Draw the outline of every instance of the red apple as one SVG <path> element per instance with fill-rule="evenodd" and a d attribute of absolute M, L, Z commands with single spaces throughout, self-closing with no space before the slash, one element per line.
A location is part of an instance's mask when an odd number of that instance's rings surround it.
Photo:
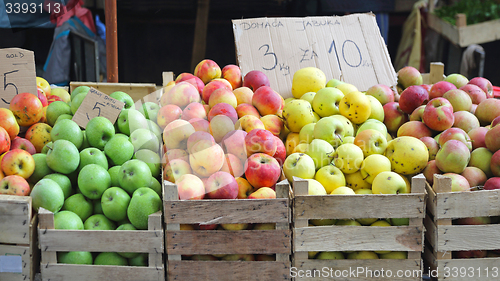
<path fill-rule="evenodd" d="M 241 161 L 245 161 L 247 158 L 247 153 L 245 140 L 247 135 L 247 132 L 240 130 L 236 130 L 231 132 L 230 132 L 224 136 L 221 142 L 223 146 L 226 153 L 236 155 Z"/>
<path fill-rule="evenodd" d="M 264 153 L 272 156 L 276 153 L 277 145 L 275 140 L 275 136 L 270 132 L 264 129 L 254 129 L 249 132 L 245 138 L 245 142 L 247 154 L 249 156 L 255 153 Z"/>
<path fill-rule="evenodd" d="M 443 98 L 445 98 L 452 104 L 454 112 L 461 111 L 469 111 L 472 105 L 472 101 L 469 95 L 465 92 L 459 89 L 455 89 L 447 92 L 443 95 Z"/>
<path fill-rule="evenodd" d="M 7 132 L 11 140 L 15 138 L 19 133 L 20 128 L 13 113 L 9 109 L 5 108 L 0 108 L 0 127 L 3 127 Z"/>
<path fill-rule="evenodd" d="M 475 77 L 468 82 L 468 84 L 473 84 L 477 86 L 483 90 L 486 94 L 487 99 L 488 98 L 492 98 L 494 97 L 493 92 L 493 88 L 492 84 L 488 79 L 481 77 Z"/>
<path fill-rule="evenodd" d="M 31 154 L 25 150 L 19 149 L 14 149 L 9 151 L 4 155 L 2 156 L 1 163 L 1 169 L 6 176 L 13 175 L 18 175 L 26 179 L 27 179 L 33 174 L 35 167 L 35 162 Z"/>
<path fill-rule="evenodd" d="M 439 97 L 443 97 L 444 93 L 448 92 L 448 91 L 453 89 L 457 89 L 455 85 L 447 81 L 440 81 L 432 85 L 431 89 L 429 91 L 429 99 L 433 99 Z"/>
<path fill-rule="evenodd" d="M 197 118 L 206 119 L 207 117 L 207 113 L 204 107 L 201 103 L 197 102 L 193 102 L 186 106 L 182 112 L 182 119 L 186 120 L 187 121 L 191 120 L 193 118 Z"/>
<path fill-rule="evenodd" d="M 466 132 L 468 132 L 472 130 L 473 129 L 481 127 L 479 121 L 475 115 L 467 111 L 457 111 L 459 112 L 454 112 L 454 122 L 453 127 L 457 127 L 462 129 Z"/>
<path fill-rule="evenodd" d="M 188 105 L 193 102 L 200 102 L 200 95 L 197 88 L 191 84 L 187 82 L 180 82 L 175 84 L 172 88 L 163 94 L 160 100 L 160 104 L 163 106 L 171 104 L 177 105 L 182 109 Z"/>
<path fill-rule="evenodd" d="M 432 186 L 434 177 L 434 174 L 442 174 L 442 171 L 440 171 L 436 164 L 436 161 L 434 160 L 430 160 L 422 172 L 425 177 L 427 182 Z"/>
<path fill-rule="evenodd" d="M 402 111 L 408 114 L 410 114 L 418 107 L 423 104 L 426 104 L 429 100 L 429 95 L 427 91 L 421 86 L 414 85 L 407 88 L 400 94 L 399 104 Z"/>
<path fill-rule="evenodd" d="M 490 168 L 493 175 L 493 176 L 498 177 L 500 177 L 500 150 L 498 150 L 492 155 L 490 164 Z"/>
<path fill-rule="evenodd" d="M 492 177 L 488 179 L 487 179 L 484 185 L 483 189 L 487 190 L 491 190 L 500 189 L 500 177 Z"/>
<path fill-rule="evenodd" d="M 467 218 L 463 218 L 457 219 L 455 220 L 455 224 L 460 225 L 481 225 L 490 224 L 491 222 L 491 221 L 490 217 L 469 217 Z"/>
<path fill-rule="evenodd" d="M 282 101 L 281 96 L 270 87 L 268 86 L 262 86 L 257 89 L 254 93 L 252 100 L 252 104 L 259 112 L 263 116 L 271 114 L 274 115 L 278 114 L 281 110 Z"/>
<path fill-rule="evenodd" d="M 384 112 L 384 123 L 386 126 L 388 131 L 392 133 L 396 133 L 400 126 L 406 122 L 408 121 L 408 115 L 401 110 L 398 102 L 389 102 L 383 106 Z"/>
<path fill-rule="evenodd" d="M 9 175 L 11 176 L 7 176 L 0 180 L 0 195 L 12 195 L 25 196 L 29 196 L 31 190 L 29 184 L 26 179 L 20 176 L 16 175 Z"/>
<path fill-rule="evenodd" d="M 450 102 L 444 98 L 434 98 L 428 102 L 425 108 L 423 116 L 424 123 L 431 129 L 437 131 L 443 131 L 453 126 L 454 121 L 453 108 Z"/>
<path fill-rule="evenodd" d="M 383 105 L 384 105 L 390 102 L 394 102 L 394 91 L 389 87 L 385 85 L 381 84 L 378 84 L 371 87 L 366 91 L 366 95 L 370 95 L 376 98 Z"/>
<path fill-rule="evenodd" d="M 419 138 L 426 146 L 428 150 L 429 154 L 429 160 L 434 160 L 437 153 L 439 149 L 439 146 L 436 140 L 433 138 L 429 136 L 427 136 Z"/>
<path fill-rule="evenodd" d="M 218 171 L 210 176 L 206 182 L 205 191 L 208 198 L 215 199 L 236 199 L 238 195 L 238 184 L 235 179 L 230 173 L 222 171 Z"/>
<path fill-rule="evenodd" d="M 493 119 L 494 119 L 499 116 L 500 116 L 500 99 L 491 98 L 483 101 L 478 105 L 475 114 L 476 116 L 479 120 L 482 126 L 485 126 L 491 123 Z"/>
<path fill-rule="evenodd" d="M 47 98 L 45 94 L 41 89 L 37 87 L 37 95 L 42 104 L 43 107 L 48 106 L 48 103 Z"/>
<path fill-rule="evenodd" d="M 415 68 L 411 66 L 407 66 L 400 69 L 397 74 L 398 78 L 398 84 L 402 86 L 404 90 L 405 89 L 413 85 L 419 85 L 423 84 L 422 77 L 422 76 L 418 69 Z"/>
<path fill-rule="evenodd" d="M 205 195 L 205 189 L 203 181 L 198 177 L 194 175 L 190 174 L 185 174 L 178 179 L 176 183 L 178 191 L 179 199 L 182 200 L 192 200 L 203 199 Z"/>
<path fill-rule="evenodd" d="M 196 132 L 197 131 L 202 131 L 209 132 L 209 123 L 207 120 L 199 118 L 193 118 L 188 121 L 191 125 L 192 125 Z"/>
<path fill-rule="evenodd" d="M 452 192 L 466 192 L 471 190 L 469 183 L 466 178 L 460 175 L 461 174 L 451 173 L 446 173 L 442 175 L 445 176 L 452 178 Z"/>
<path fill-rule="evenodd" d="M 234 125 L 238 120 L 238 115 L 236 110 L 232 105 L 225 103 L 219 103 L 210 109 L 210 110 L 208 114 L 208 120 L 211 121 L 214 116 L 220 115 L 224 115 L 230 118 Z"/>
<path fill-rule="evenodd" d="M 438 144 L 442 147 L 447 141 L 452 140 L 458 140 L 465 144 L 469 150 L 472 150 L 472 144 L 470 138 L 465 131 L 459 128 L 454 128 L 454 127 L 446 130 L 441 133 L 439 137 Z"/>
<path fill-rule="evenodd" d="M 199 230 L 213 230 L 217 228 L 218 226 L 218 224 L 199 224 L 198 227 Z M 218 259 L 212 256 L 211 257 L 215 258 L 212 260 L 218 260 Z"/>
<path fill-rule="evenodd" d="M 10 150 L 11 144 L 11 140 L 9 135 L 7 131 L 2 127 L 0 127 L 0 155 Z"/>
<path fill-rule="evenodd" d="M 173 121 L 181 118 L 183 110 L 179 106 L 172 104 L 168 104 L 163 106 L 159 109 L 157 116 L 157 123 L 162 129 L 164 128 Z"/>
<path fill-rule="evenodd" d="M 14 149 L 20 149 L 24 150 L 28 152 L 32 155 L 36 153 L 36 150 L 33 144 L 28 140 L 24 138 L 18 137 L 11 141 L 11 150 Z"/>
<path fill-rule="evenodd" d="M 465 168 L 461 175 L 466 178 L 469 183 L 470 187 L 472 187 L 483 186 L 487 180 L 487 177 L 485 173 L 480 169 L 476 167 L 471 167 L 471 166 Z"/>
<path fill-rule="evenodd" d="M 239 119 L 240 118 L 246 115 L 250 115 L 260 118 L 260 114 L 256 108 L 253 105 L 245 103 L 241 103 L 243 104 L 239 104 L 236 108 L 236 111 L 238 115 Z"/>
<path fill-rule="evenodd" d="M 42 118 L 43 114 L 43 107 L 41 102 L 36 95 L 28 93 L 20 93 L 12 98 L 9 108 L 15 116 L 17 123 L 21 126 L 30 126 L 38 122 Z"/>
<path fill-rule="evenodd" d="M 463 86 L 459 89 L 467 93 L 471 99 L 472 103 L 477 105 L 478 104 L 486 99 L 487 99 L 486 93 L 480 88 L 477 86 L 473 84 L 467 84 Z"/>
<path fill-rule="evenodd" d="M 238 194 L 237 198 L 240 199 L 246 199 L 254 190 L 254 189 L 246 179 L 242 177 L 237 177 L 236 180 L 237 181 L 239 190 L 238 189 Z"/>
<path fill-rule="evenodd" d="M 406 123 L 405 123 L 398 129 L 397 133 L 397 137 L 404 136 L 411 136 L 417 138 L 427 137 L 431 137 L 433 135 L 431 130 L 422 122 L 418 121 L 410 121 Z"/>
<path fill-rule="evenodd" d="M 48 96 L 47 97 L 47 102 L 49 106 L 52 102 L 58 101 L 62 101 L 64 102 L 62 98 L 56 95 L 50 95 Z"/>
<path fill-rule="evenodd" d="M 276 197 L 276 193 L 274 189 L 269 187 L 261 187 L 252 193 L 246 198 L 251 199 L 275 199 Z"/>
<path fill-rule="evenodd" d="M 201 95 L 202 92 L 205 85 L 201 79 L 194 75 L 189 73 L 182 73 L 176 78 L 175 82 L 177 83 L 182 82 L 187 82 L 191 84 L 197 88 L 200 95 Z"/>
<path fill-rule="evenodd" d="M 165 166 L 163 176 L 164 174 L 164 179 L 170 182 L 174 183 L 183 175 L 192 173 L 192 171 L 189 163 L 184 160 L 180 159 L 172 159 L 174 160 L 169 160 L 169 161 Z"/>
<path fill-rule="evenodd" d="M 188 137 L 186 145 L 187 145 L 187 151 L 188 153 L 192 153 L 192 147 L 198 142 L 202 140 L 210 141 L 213 144 L 215 144 L 215 140 L 213 136 L 210 133 L 202 131 L 196 131 Z"/>
<path fill-rule="evenodd" d="M 236 65 L 229 64 L 222 68 L 222 73 L 221 71 L 222 78 L 223 78 L 230 82 L 233 90 L 242 86 L 242 80 L 241 69 Z"/>
<path fill-rule="evenodd" d="M 162 163 L 167 163 L 175 159 L 181 159 L 187 162 L 188 161 L 189 161 L 188 153 L 185 150 L 181 149 L 169 149 L 164 155 L 162 161 Z"/>
<path fill-rule="evenodd" d="M 486 132 L 485 137 L 485 144 L 488 149 L 492 152 L 497 152 L 500 148 L 500 125 L 497 125 L 493 126 Z"/>
<path fill-rule="evenodd" d="M 232 154 L 226 154 L 224 163 L 221 169 L 221 171 L 227 172 L 231 174 L 234 178 L 241 177 L 244 173 L 244 164 L 239 158 Z"/>
<path fill-rule="evenodd" d="M 245 176 L 248 181 L 253 187 L 257 189 L 263 187 L 271 187 L 277 182 L 280 177 L 281 173 L 281 169 L 278 161 L 271 156 L 263 153 L 255 153 L 248 158 L 245 164 Z"/>
<path fill-rule="evenodd" d="M 409 117 L 409 120 L 412 121 L 423 121 L 423 115 L 426 105 L 421 105 L 414 110 Z"/>
<path fill-rule="evenodd" d="M 246 87 L 250 88 L 254 92 L 259 88 L 262 86 L 270 86 L 269 80 L 267 76 L 262 72 L 257 70 L 252 70 L 245 75 L 243 79 L 243 86 Z"/>
<path fill-rule="evenodd" d="M 193 74 L 201 79 L 205 84 L 209 83 L 212 79 L 219 78 L 221 77 L 221 70 L 219 66 L 215 61 L 209 59 L 205 59 L 201 61 L 200 61 L 195 68 Z"/>
<path fill-rule="evenodd" d="M 222 81 L 214 80 L 205 85 L 205 86 L 202 92 L 202 100 L 207 104 L 209 103 L 209 99 L 213 92 L 218 89 L 223 88 L 230 90 L 227 85 L 223 82 Z"/>
<path fill-rule="evenodd" d="M 275 154 L 273 156 L 278 162 L 280 165 L 281 166 L 282 166 L 286 158 L 286 148 L 283 142 L 280 138 L 275 136 L 277 147 Z"/>
<path fill-rule="evenodd" d="M 472 149 L 475 149 L 479 147 L 486 147 L 485 138 L 485 136 L 489 129 L 484 127 L 478 127 L 480 128 L 476 128 L 469 131 L 468 134 L 471 139 L 472 145 Z"/>

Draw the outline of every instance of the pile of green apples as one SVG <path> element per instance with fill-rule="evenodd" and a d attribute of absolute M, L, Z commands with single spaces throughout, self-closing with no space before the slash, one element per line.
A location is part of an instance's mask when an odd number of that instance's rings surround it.
<path fill-rule="evenodd" d="M 55 229 L 78 230 L 125 230 L 148 229 L 148 216 L 160 210 L 162 205 L 160 180 L 161 176 L 161 130 L 155 122 L 147 118 L 154 116 L 155 108 L 150 104 L 134 104 L 132 98 L 124 92 L 116 92 L 110 95 L 126 103 L 114 125 L 109 119 L 101 116 L 90 119 L 84 131 L 71 118 L 90 88 L 81 85 L 72 92 L 70 104 L 58 100 L 47 107 L 48 121 L 53 123 L 41 151 L 33 155 L 35 162 L 35 169 L 29 180 L 34 184 L 31 194 L 34 209 L 44 208 L 54 213 Z M 147 266 L 147 254 L 128 253 L 58 252 L 58 262 L 76 264 L 118 265 Z"/>

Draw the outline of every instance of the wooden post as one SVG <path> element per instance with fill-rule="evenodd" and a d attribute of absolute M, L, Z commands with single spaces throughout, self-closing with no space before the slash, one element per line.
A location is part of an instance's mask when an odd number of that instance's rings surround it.
<path fill-rule="evenodd" d="M 308 181 L 298 178 L 294 177 L 293 181 L 293 191 L 296 196 L 303 196 L 308 195 Z M 293 248 L 294 253 L 293 258 L 294 256 L 293 266 L 298 266 L 300 261 L 308 261 L 308 252 L 302 251 L 298 252 Z M 300 228 L 308 227 L 309 219 L 296 219 L 296 214 L 293 215 L 294 221 L 294 229 L 297 230 Z M 293 208 L 293 212 L 295 212 L 295 208 Z"/>
<path fill-rule="evenodd" d="M 467 23 L 466 14 L 460 13 L 455 15 L 456 25 L 458 28 L 467 26 Z"/>
<path fill-rule="evenodd" d="M 197 0 L 198 4 L 196 21 L 195 28 L 193 47 L 192 53 L 191 68 L 194 72 L 194 69 L 199 62 L 204 59 L 205 55 L 206 45 L 207 30 L 209 11 L 209 6 L 210 0 Z"/>
<path fill-rule="evenodd" d="M 430 73 L 429 80 L 430 84 L 434 84 L 438 82 L 443 80 L 444 70 L 444 64 L 440 62 L 434 62 L 430 64 Z"/>
<path fill-rule="evenodd" d="M 168 181 L 164 180 L 163 188 L 164 202 L 167 201 L 174 201 L 179 200 L 177 186 L 174 184 Z M 172 230 L 179 231 L 180 229 L 180 224 L 172 223 L 166 223 L 166 231 Z M 181 255 L 172 255 L 167 253 L 167 260 L 175 260 L 180 261 L 181 259 Z M 167 248 L 167 243 L 168 235 L 165 234 L 165 248 Z M 167 206 L 164 203 L 164 211 Z M 165 223 L 166 221 L 166 215 L 165 217 Z"/>
<path fill-rule="evenodd" d="M 117 48 L 118 44 L 117 39 L 117 29 L 116 0 L 105 0 L 105 9 L 106 31 L 106 50 L 107 72 L 107 82 L 111 82 L 114 83 L 118 82 L 118 53 Z"/>
<path fill-rule="evenodd" d="M 451 178 L 439 175 L 434 175 L 434 186 L 433 188 L 436 193 L 436 194 L 441 193 L 448 192 L 448 193 L 452 191 L 451 188 Z M 449 252 L 441 252 L 437 250 L 439 249 L 434 249 L 435 255 L 438 260 L 443 259 L 451 259 L 452 257 L 452 253 L 448 251 Z M 436 225 L 437 227 L 442 226 L 448 226 L 452 225 L 452 223 L 451 219 L 435 219 Z"/>
<path fill-rule="evenodd" d="M 288 182 L 285 178 L 285 180 L 281 181 L 276 184 L 276 198 L 290 198 L 289 193 L 289 187 Z M 289 215 L 289 222 L 278 223 L 276 223 L 276 229 L 279 230 L 288 230 L 290 227 L 290 223 L 288 223 L 291 221 L 290 216 L 290 212 Z M 288 254 L 276 254 L 276 261 L 285 261 L 289 262 L 291 252 Z"/>
<path fill-rule="evenodd" d="M 424 174 L 418 174 L 411 179 L 411 193 L 425 193 L 426 178 L 422 175 Z M 423 219 L 421 218 L 410 218 L 409 221 L 409 226 L 413 226 L 418 227 L 422 225 Z M 413 251 L 409 251 L 408 254 L 408 259 L 421 259 L 421 252 Z M 422 233 L 422 241 L 424 241 L 424 233 Z M 422 212 L 426 212 L 425 207 L 422 211 Z M 424 249 L 422 245 L 422 252 L 423 250 Z"/>
<path fill-rule="evenodd" d="M 39 218 L 39 231 L 38 235 L 39 237 L 44 235 L 46 230 L 50 229 L 54 229 L 54 214 L 51 212 L 41 207 L 38 214 Z M 46 267 L 50 264 L 57 263 L 57 256 L 56 252 L 51 250 L 52 249 L 47 249 L 41 248 L 41 266 Z"/>

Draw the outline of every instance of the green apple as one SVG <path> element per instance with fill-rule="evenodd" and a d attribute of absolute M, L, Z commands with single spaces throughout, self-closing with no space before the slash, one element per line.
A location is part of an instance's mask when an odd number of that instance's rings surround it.
<path fill-rule="evenodd" d="M 297 99 L 292 100 L 285 104 L 282 115 L 284 119 L 284 122 L 287 128 L 292 132 L 299 133 L 302 127 L 314 121 L 314 116 L 311 104 L 308 101 Z"/>
<path fill-rule="evenodd" d="M 140 253 L 137 256 L 128 260 L 130 266 L 148 266 L 148 254 L 146 253 Z"/>
<path fill-rule="evenodd" d="M 118 91 L 111 93 L 109 96 L 118 100 L 125 103 L 124 108 L 128 109 L 134 106 L 134 102 L 132 98 L 126 93 L 121 91 Z"/>
<path fill-rule="evenodd" d="M 389 172 L 385 171 L 378 174 L 374 179 L 372 183 L 372 190 L 373 194 L 391 194 L 408 193 L 410 192 L 407 188 L 406 182 L 404 180 L 401 175 L 394 172 Z"/>
<path fill-rule="evenodd" d="M 289 182 L 293 182 L 293 177 L 298 177 L 304 179 L 310 179 L 314 178 L 315 172 L 315 167 L 314 160 L 308 155 L 304 153 L 293 153 L 288 156 L 284 162 L 283 167 L 283 171 L 285 175 Z"/>
<path fill-rule="evenodd" d="M 128 193 L 119 187 L 109 187 L 103 194 L 101 200 L 101 205 L 104 215 L 108 218 L 114 221 L 119 221 L 125 219 L 127 216 L 127 209 L 131 198 Z"/>
<path fill-rule="evenodd" d="M 371 251 L 354 251 L 356 252 L 349 253 L 347 257 L 347 259 L 377 259 L 379 258 L 377 254 L 375 252 Z"/>
<path fill-rule="evenodd" d="M 131 224 L 129 223 L 125 223 L 120 225 L 115 229 L 118 230 L 137 230 L 137 228 Z"/>
<path fill-rule="evenodd" d="M 51 174 L 49 174 L 45 176 L 44 175 L 44 179 L 50 179 L 54 181 L 59 185 L 62 190 L 64 194 L 64 198 L 66 199 L 73 194 L 73 190 L 71 180 L 66 175 L 55 173 Z"/>
<path fill-rule="evenodd" d="M 375 218 L 360 218 L 355 220 L 357 221 L 362 225 L 370 225 L 377 221 L 379 219 Z"/>
<path fill-rule="evenodd" d="M 109 174 L 107 170 L 101 166 L 96 164 L 89 164 L 82 168 L 82 169 L 78 175 L 78 186 L 83 195 L 90 199 L 100 199 L 105 190 L 111 186 L 111 179 Z"/>
<path fill-rule="evenodd" d="M 374 97 L 370 95 L 366 95 L 370 101 L 371 113 L 368 120 L 372 119 L 375 120 L 382 122 L 384 121 L 384 116 L 385 116 L 384 112 L 383 107 L 379 100 Z"/>
<path fill-rule="evenodd" d="M 150 186 L 152 174 L 150 169 L 148 165 L 142 161 L 137 159 L 133 159 L 124 163 L 121 167 L 119 174 L 119 183 L 121 188 L 122 188 L 130 194 L 133 194 L 138 188 Z"/>
<path fill-rule="evenodd" d="M 364 158 L 363 151 L 359 147 L 354 144 L 341 144 L 335 151 L 334 154 L 333 164 L 337 167 L 345 174 L 351 174 L 357 172 L 361 167 Z"/>
<path fill-rule="evenodd" d="M 349 226 L 361 226 L 361 224 L 357 221 L 353 219 L 347 219 L 343 220 L 337 220 L 336 225 Z"/>
<path fill-rule="evenodd" d="M 71 100 L 73 100 L 78 94 L 83 93 L 88 93 L 88 92 L 90 89 L 90 87 L 86 86 L 79 86 L 75 88 L 71 93 Z"/>
<path fill-rule="evenodd" d="M 346 83 L 337 79 L 332 79 L 328 81 L 326 85 L 326 87 L 336 87 L 336 86 L 344 83 Z"/>
<path fill-rule="evenodd" d="M 343 141 L 345 134 L 345 128 L 343 123 L 339 120 L 331 117 L 325 117 L 320 119 L 316 124 L 314 128 L 314 139 L 321 139 L 326 141 L 332 145 L 335 148 L 341 145 Z"/>
<path fill-rule="evenodd" d="M 162 136 L 163 130 L 154 122 L 156 121 L 148 120 L 147 121 L 148 125 L 147 128 L 156 135 L 160 142 L 162 141 Z"/>
<path fill-rule="evenodd" d="M 491 169 L 491 161 L 493 154 L 490 150 L 485 147 L 477 147 L 471 152 L 470 156 L 470 160 L 468 166 L 475 167 L 476 167 L 480 169 L 489 177 L 493 176 Z"/>
<path fill-rule="evenodd" d="M 152 177 L 150 186 L 148 187 L 150 188 L 156 192 L 157 194 L 161 196 L 162 193 L 161 184 L 155 177 Z"/>
<path fill-rule="evenodd" d="M 345 135 L 346 137 L 355 135 L 355 125 L 347 118 L 342 115 L 338 114 L 330 116 L 330 118 L 336 119 L 342 122 L 342 123 L 344 127 Z"/>
<path fill-rule="evenodd" d="M 301 100 L 305 100 L 309 102 L 312 105 L 313 100 L 315 95 L 316 95 L 316 92 L 308 92 L 304 94 L 300 97 Z"/>
<path fill-rule="evenodd" d="M 119 116 L 117 121 L 118 127 L 120 132 L 129 136 L 134 130 L 141 128 L 147 128 L 148 124 L 147 119 L 139 111 L 132 108 L 127 109 L 122 109 Z"/>
<path fill-rule="evenodd" d="M 72 120 L 66 119 L 61 120 L 55 124 L 50 134 L 52 141 L 56 141 L 62 139 L 72 142 L 79 150 L 83 142 L 83 134 L 78 124 Z"/>
<path fill-rule="evenodd" d="M 316 124 L 317 123 L 310 123 L 302 127 L 302 128 L 299 133 L 299 143 L 305 143 L 309 144 L 314 138 L 314 128 Z"/>
<path fill-rule="evenodd" d="M 149 120 L 157 120 L 157 115 L 160 108 L 161 107 L 157 104 L 153 102 L 144 102 L 139 108 L 135 108 L 139 111 Z"/>
<path fill-rule="evenodd" d="M 307 147 L 305 153 L 311 157 L 314 161 L 315 165 L 315 169 L 318 170 L 323 167 L 327 165 L 332 161 L 333 157 L 334 149 L 332 145 L 326 141 L 321 139 L 313 139 Z"/>
<path fill-rule="evenodd" d="M 71 103 L 71 114 L 75 115 L 75 114 L 83 101 L 87 95 L 87 92 L 83 92 L 83 93 L 78 94 L 72 98 Z"/>
<path fill-rule="evenodd" d="M 464 75 L 456 73 L 454 73 L 449 75 L 443 80 L 453 84 L 459 89 L 463 86 L 467 84 L 469 81 Z"/>
<path fill-rule="evenodd" d="M 113 125 L 110 120 L 104 117 L 100 116 L 99 117 L 95 117 L 90 120 L 87 124 L 86 129 L 86 134 L 89 145 L 104 151 L 105 144 L 115 135 L 115 129 Z"/>
<path fill-rule="evenodd" d="M 320 252 L 316 257 L 316 259 L 325 260 L 343 259 L 345 258 L 342 252 L 334 251 L 327 251 L 325 252 Z"/>
<path fill-rule="evenodd" d="M 47 153 L 52 146 L 53 142 L 51 141 L 47 143 L 43 146 L 43 147 L 41 151 L 42 154 L 47 154 Z"/>
<path fill-rule="evenodd" d="M 108 172 L 109 173 L 111 180 L 111 186 L 114 187 L 120 187 L 119 180 L 119 173 L 121 166 L 114 166 L 110 168 L 109 167 Z"/>
<path fill-rule="evenodd" d="M 58 121 L 64 120 L 69 119 L 67 120 L 72 120 L 73 116 L 74 115 L 68 114 L 63 114 L 58 117 L 57 118 L 54 124 L 54 125 L 58 123 Z"/>
<path fill-rule="evenodd" d="M 382 172 L 386 171 L 389 172 L 391 171 L 391 163 L 389 159 L 383 155 L 378 154 L 374 154 L 366 157 L 363 161 L 361 169 L 361 174 L 364 180 L 371 184 L 372 184 L 375 177 Z"/>
<path fill-rule="evenodd" d="M 75 251 L 71 252 L 57 252 L 57 263 L 68 264 L 81 264 L 92 265 L 93 263 L 93 257 L 91 252 L 78 251 Z"/>
<path fill-rule="evenodd" d="M 80 217 L 82 221 L 84 221 L 93 214 L 93 203 L 82 194 L 74 194 L 66 199 L 63 206 L 62 210 L 67 210 L 72 212 L 76 214 Z"/>
<path fill-rule="evenodd" d="M 35 167 L 33 172 L 32 174 L 29 178 L 29 182 L 34 184 L 47 175 L 53 173 L 53 172 L 48 166 L 46 160 L 46 154 L 41 153 L 37 153 L 32 155 L 33 159 L 35 163 Z"/>
<path fill-rule="evenodd" d="M 157 152 L 160 146 L 160 142 L 155 134 L 149 130 L 144 128 L 139 128 L 130 134 L 130 141 L 133 145 L 134 146 L 134 150 L 137 151 L 141 149 L 147 149 Z"/>
<path fill-rule="evenodd" d="M 408 226 L 409 224 L 409 218 L 390 218 L 390 221 L 391 225 L 396 226 Z"/>
<path fill-rule="evenodd" d="M 83 141 L 81 147 L 80 146 L 80 151 L 91 146 L 90 145 L 88 142 L 87 135 L 86 136 L 86 131 L 84 130 L 82 130 L 83 137 Z"/>
<path fill-rule="evenodd" d="M 71 142 L 66 140 L 57 140 L 50 146 L 48 148 L 46 159 L 47 164 L 53 171 L 64 174 L 69 174 L 77 170 L 80 160 L 79 152 L 76 146 Z"/>
<path fill-rule="evenodd" d="M 107 218 L 105 215 L 101 214 L 95 214 L 91 216 L 86 220 L 85 221 L 83 225 L 85 230 L 115 230 L 116 228 L 115 223 Z"/>
<path fill-rule="evenodd" d="M 115 134 L 115 136 L 110 139 L 106 144 L 104 148 L 104 152 L 106 156 L 110 159 L 113 165 L 121 165 L 132 158 L 134 154 L 134 147 L 127 136 L 122 134 Z"/>
<path fill-rule="evenodd" d="M 96 214 L 103 214 L 101 203 L 101 199 L 99 198 L 100 199 L 92 200 L 93 204 L 93 213 Z"/>
<path fill-rule="evenodd" d="M 56 229 L 77 230 L 84 230 L 84 225 L 80 217 L 75 213 L 71 211 L 67 210 L 63 210 L 54 214 L 54 228 Z"/>
<path fill-rule="evenodd" d="M 346 182 L 345 177 L 341 170 L 333 165 L 328 165 L 319 169 L 316 173 L 314 178 L 322 184 L 328 194 L 329 194 L 338 187 L 345 186 Z"/>
<path fill-rule="evenodd" d="M 134 154 L 133 158 L 136 159 L 140 160 L 147 164 L 151 171 L 153 177 L 157 177 L 160 175 L 161 171 L 161 161 L 160 156 L 156 153 L 148 149 L 142 149 L 138 151 Z"/>
<path fill-rule="evenodd" d="M 77 171 L 81 171 L 82 168 L 90 164 L 96 164 L 106 169 L 107 171 L 108 167 L 108 161 L 105 154 L 100 150 L 96 148 L 92 147 L 90 147 L 85 149 L 80 152 L 80 163 Z"/>
<path fill-rule="evenodd" d="M 343 144 L 348 143 L 352 143 L 353 145 L 355 138 L 356 137 L 350 136 L 346 136 L 345 138 L 344 136 L 343 143 Z"/>
<path fill-rule="evenodd" d="M 325 117 L 337 114 L 339 114 L 339 104 L 344 95 L 341 90 L 331 87 L 326 87 L 318 91 L 314 97 L 312 104 L 313 110 L 321 117 Z"/>
<path fill-rule="evenodd" d="M 384 123 L 378 120 L 374 119 L 369 119 L 364 122 L 364 123 L 360 125 L 357 131 L 356 135 L 363 131 L 364 130 L 369 129 L 373 129 L 378 131 L 382 133 L 383 137 L 387 135 L 387 128 Z"/>
<path fill-rule="evenodd" d="M 97 255 L 97 256 L 94 261 L 94 265 L 107 265 L 122 266 L 126 266 L 129 264 L 128 263 L 127 259 L 114 252 L 104 252 Z"/>
<path fill-rule="evenodd" d="M 58 212 L 62 207 L 64 203 L 64 193 L 56 182 L 50 179 L 42 179 L 36 183 L 31 191 L 30 196 L 32 200 L 33 207 L 37 212 L 41 206 L 42 207 L 54 213 Z"/>
<path fill-rule="evenodd" d="M 407 259 L 407 252 L 403 251 L 393 251 L 385 254 L 381 254 L 379 255 L 380 259 Z"/>
<path fill-rule="evenodd" d="M 64 114 L 72 114 L 70 105 L 69 105 L 62 101 L 55 101 L 48 105 L 46 111 L 46 118 L 47 122 L 50 126 L 54 126 L 59 116 L 60 116 Z"/>
<path fill-rule="evenodd" d="M 127 214 L 130 221 L 137 229 L 148 229 L 148 216 L 152 214 L 161 210 L 162 205 L 162 201 L 159 195 L 155 191 L 150 188 L 146 187 L 141 187 L 134 191 L 127 210 Z"/>

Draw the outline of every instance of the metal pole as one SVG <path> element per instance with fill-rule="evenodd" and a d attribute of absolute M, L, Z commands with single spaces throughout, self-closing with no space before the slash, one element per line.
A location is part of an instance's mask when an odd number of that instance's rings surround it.
<path fill-rule="evenodd" d="M 107 82 L 114 83 L 118 82 L 118 54 L 117 49 L 118 45 L 117 38 L 117 25 L 116 0 L 105 0 L 105 9 L 106 31 L 106 49 L 107 71 Z"/>

